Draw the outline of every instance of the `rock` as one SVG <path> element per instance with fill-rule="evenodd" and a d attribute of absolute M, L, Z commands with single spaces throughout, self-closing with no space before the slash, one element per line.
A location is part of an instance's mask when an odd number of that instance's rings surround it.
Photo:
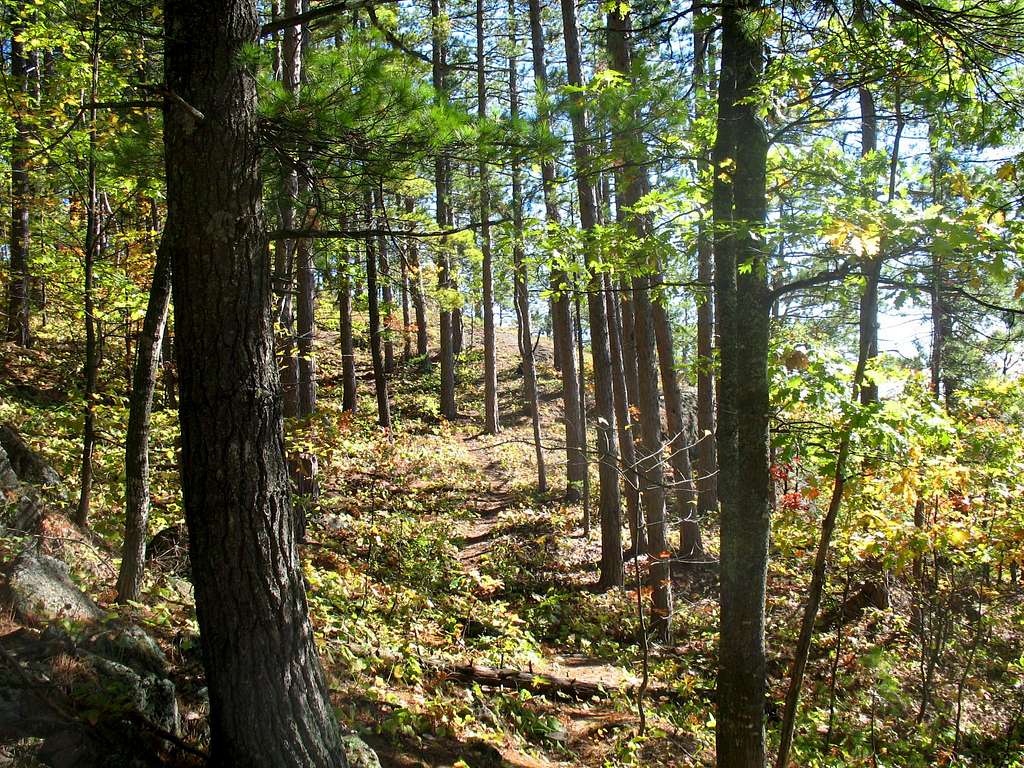
<path fill-rule="evenodd" d="M 14 612 L 19 619 L 27 624 L 42 625 L 61 619 L 84 623 L 99 621 L 105 614 L 88 596 L 83 594 L 71 580 L 68 567 L 61 561 L 46 555 L 23 552 L 5 568 L 6 582 L 2 591 L 3 600 Z"/>
<path fill-rule="evenodd" d="M 81 660 L 94 677 L 81 676 L 72 690 L 72 697 L 82 703 L 87 708 L 91 707 L 104 716 L 116 718 L 133 712 L 142 716 L 150 723 L 170 733 L 177 733 L 180 725 L 174 684 L 170 680 L 151 673 L 140 674 L 124 664 L 87 652 L 80 655 Z"/>
<path fill-rule="evenodd" d="M 20 484 L 19 479 L 4 448 L 0 444 L 0 491 L 5 491 L 17 488 Z"/>
<path fill-rule="evenodd" d="M 18 433 L 8 425 L 0 425 L 0 445 L 4 450 L 15 473 L 22 482 L 43 486 L 55 486 L 61 484 L 62 478 L 52 467 L 24 442 Z"/>
<path fill-rule="evenodd" d="M 139 672 L 161 675 L 167 675 L 168 663 L 165 655 L 154 639 L 138 626 L 118 623 L 111 623 L 101 632 L 90 638 L 89 646 L 92 651 L 106 658 L 122 663 Z"/>
<path fill-rule="evenodd" d="M 381 764 L 375 752 L 357 734 L 348 734 L 342 737 L 342 746 L 350 768 L 381 768 Z"/>

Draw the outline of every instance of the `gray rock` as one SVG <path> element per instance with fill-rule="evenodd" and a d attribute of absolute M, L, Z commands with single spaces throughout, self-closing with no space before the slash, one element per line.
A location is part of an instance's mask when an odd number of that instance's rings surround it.
<path fill-rule="evenodd" d="M 380 760 L 374 751 L 357 734 L 348 734 L 342 737 L 342 746 L 350 768 L 381 768 Z"/>
<path fill-rule="evenodd" d="M 95 682 L 91 684 L 83 682 L 75 687 L 73 695 L 104 714 L 115 716 L 120 713 L 137 712 L 151 723 L 168 732 L 178 733 L 180 725 L 174 685 L 172 681 L 154 674 L 140 674 L 124 664 L 89 653 L 84 653 L 79 657 L 95 675 Z"/>
<path fill-rule="evenodd" d="M 62 483 L 62 479 L 58 472 L 24 442 L 20 435 L 8 425 L 0 425 L 0 445 L 4 450 L 10 465 L 20 481 L 41 486 L 55 486 Z"/>
<path fill-rule="evenodd" d="M 61 619 L 84 623 L 94 622 L 102 618 L 105 614 L 90 598 L 83 594 L 71 580 L 68 567 L 62 562 L 50 556 L 28 552 L 23 552 L 5 568 L 6 583 L 2 595 L 5 602 L 20 620 L 28 624 L 40 625 Z"/>
<path fill-rule="evenodd" d="M 4 448 L 0 444 L 0 491 L 15 489 L 20 485 L 19 479 Z"/>
<path fill-rule="evenodd" d="M 165 675 L 169 667 L 165 654 L 153 638 L 138 626 L 116 623 L 108 625 L 101 633 L 92 636 L 90 643 L 91 650 L 99 655 L 126 665 L 139 672 Z"/>

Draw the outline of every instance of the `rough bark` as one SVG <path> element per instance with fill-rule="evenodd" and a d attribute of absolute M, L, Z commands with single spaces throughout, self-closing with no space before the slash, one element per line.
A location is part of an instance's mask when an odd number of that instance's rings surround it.
<path fill-rule="evenodd" d="M 561 375 L 567 468 L 566 500 L 571 501 L 579 500 L 586 469 L 586 461 L 583 451 L 583 425 L 578 416 L 580 409 L 580 393 L 577 377 L 577 362 L 572 337 L 572 324 L 566 275 L 554 264 L 551 270 L 551 289 L 553 293 L 550 302 L 556 368 Z M 533 67 L 537 96 L 536 110 L 540 124 L 546 127 L 550 122 L 546 86 L 548 78 L 545 57 L 544 31 L 541 14 L 541 0 L 529 0 L 529 13 Z M 546 222 L 555 225 L 559 223 L 558 191 L 553 160 L 545 158 L 541 165 Z"/>
<path fill-rule="evenodd" d="M 770 309 L 765 254 L 758 229 L 766 218 L 765 170 L 767 151 L 766 133 L 752 100 L 763 66 L 763 47 L 750 16 L 760 8 L 760 0 L 730 0 L 723 6 L 721 68 L 714 161 L 715 285 L 720 318 L 721 386 L 718 409 L 721 521 L 720 569 L 721 597 L 716 746 L 718 765 L 734 768 L 761 768 L 765 765 L 764 707 L 766 687 L 765 627 L 765 596 L 770 520 L 770 495 L 768 433 L 769 404 L 767 362 Z"/>
<path fill-rule="evenodd" d="M 259 18 L 254 0 L 168 0 L 165 4 L 165 81 L 170 91 L 204 115 L 201 120 L 169 98 L 165 105 L 164 128 L 168 215 L 163 244 L 171 253 L 180 386 L 181 474 L 197 615 L 210 702 L 211 765 L 346 767 L 309 619 L 302 574 L 293 533 L 292 511 L 284 453 L 281 389 L 275 363 L 270 258 L 265 236 L 255 81 L 243 49 L 258 42 Z"/>
<path fill-rule="evenodd" d="M 170 253 L 162 245 L 158 249 L 148 301 L 141 334 L 138 341 L 125 446 L 126 495 L 125 500 L 125 529 L 122 557 L 117 583 L 117 600 L 121 603 L 138 600 L 143 582 L 150 501 L 149 474 L 149 440 L 150 420 L 162 339 L 166 324 L 171 292 Z"/>
<path fill-rule="evenodd" d="M 585 243 L 585 257 L 590 274 L 587 299 L 595 390 L 595 403 L 599 475 L 601 536 L 602 545 L 600 585 L 606 588 L 623 584 L 623 562 L 621 540 L 621 517 L 616 424 L 607 319 L 601 280 L 594 267 L 597 260 L 594 243 Z M 581 226 L 587 239 L 597 223 L 597 204 L 591 172 L 592 163 L 587 115 L 581 101 L 577 97 L 570 108 Z M 561 0 L 561 6 L 569 84 L 577 88 L 583 87 L 579 33 L 576 15 L 575 0 Z"/>

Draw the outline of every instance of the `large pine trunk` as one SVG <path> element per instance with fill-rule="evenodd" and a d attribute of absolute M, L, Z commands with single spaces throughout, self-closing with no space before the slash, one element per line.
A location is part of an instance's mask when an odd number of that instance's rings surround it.
<path fill-rule="evenodd" d="M 137 346 L 125 447 L 126 494 L 125 503 L 125 532 L 120 569 L 117 584 L 117 600 L 121 603 L 138 600 L 143 581 L 150 500 L 149 473 L 149 436 L 153 397 L 160 358 L 161 343 L 165 329 L 171 290 L 170 253 L 162 244 L 157 253 L 152 282 L 142 329 Z"/>
<path fill-rule="evenodd" d="M 577 364 L 572 335 L 572 325 L 567 281 L 564 272 L 556 266 L 551 271 L 551 289 L 553 293 L 550 306 L 556 367 L 561 377 L 567 465 L 567 480 L 566 499 L 573 502 L 579 499 L 587 468 L 584 452 L 583 424 L 580 418 L 580 392 L 577 376 Z M 538 95 L 536 107 L 539 121 L 545 126 L 549 121 L 544 35 L 541 12 L 541 0 L 529 0 L 529 12 L 534 78 Z M 550 224 L 558 225 L 560 218 L 554 163 L 546 158 L 541 165 L 546 221 Z"/>
<path fill-rule="evenodd" d="M 246 48 L 256 43 L 260 26 L 254 0 L 168 0 L 165 4 L 165 81 L 170 92 L 201 114 L 201 118 L 168 98 L 164 120 L 168 215 L 163 242 L 171 255 L 180 386 L 181 472 L 198 622 L 210 701 L 211 764 L 278 767 L 346 766 L 311 627 L 292 523 L 293 517 L 284 452 L 281 387 L 275 364 L 270 264 L 261 198 L 260 147 L 256 107 L 256 81 L 249 69 Z"/>
<path fill-rule="evenodd" d="M 623 562 L 621 540 L 621 516 L 616 425 L 608 328 L 601 278 L 594 267 L 598 259 L 595 243 L 586 243 L 585 257 L 590 274 L 587 295 L 592 360 L 593 359 L 600 496 L 601 543 L 602 547 L 600 585 L 604 587 L 620 586 L 623 582 Z M 592 176 L 592 161 L 588 121 L 582 103 L 577 99 L 571 110 L 580 222 L 586 236 L 589 240 L 597 223 L 597 203 Z M 579 33 L 576 14 L 575 0 L 561 0 L 562 16 L 569 84 L 577 88 L 583 87 Z"/>
<path fill-rule="evenodd" d="M 767 362 L 770 297 L 767 284 L 766 256 L 758 227 L 764 224 L 766 213 L 765 172 L 768 140 L 752 99 L 762 70 L 763 46 L 750 19 L 760 6 L 758 0 L 729 0 L 723 9 L 721 74 L 714 160 L 715 285 L 720 317 L 721 385 L 718 413 L 721 518 L 720 549 L 721 606 L 716 743 L 718 765 L 734 768 L 762 768 L 765 762 L 764 709 L 766 691 L 765 626 L 765 597 L 770 526 L 770 494 L 768 433 L 769 399 Z"/>

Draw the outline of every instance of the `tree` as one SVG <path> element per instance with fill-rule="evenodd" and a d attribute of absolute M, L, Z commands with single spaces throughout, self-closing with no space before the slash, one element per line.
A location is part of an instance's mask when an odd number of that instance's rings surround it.
<path fill-rule="evenodd" d="M 125 534 L 117 586 L 117 602 L 137 601 L 140 596 L 144 572 L 148 516 L 150 504 L 149 469 L 149 431 L 153 397 L 162 341 L 164 335 L 170 300 L 171 287 L 170 258 L 167 248 L 159 247 L 142 330 L 138 343 L 125 444 Z"/>
<path fill-rule="evenodd" d="M 572 325 L 566 276 L 562 269 L 553 266 L 551 276 L 551 299 L 552 329 L 557 367 L 561 375 L 567 467 L 567 480 L 566 497 L 568 501 L 579 501 L 587 465 L 584 453 L 583 424 L 579 418 L 581 393 L 578 384 L 576 355 L 572 337 Z M 536 111 L 540 129 L 546 131 L 549 126 L 548 95 L 546 91 L 548 79 L 540 0 L 528 0 L 534 80 L 537 93 Z M 545 216 L 549 226 L 559 224 L 558 191 L 553 160 L 545 157 L 541 163 Z"/>
<path fill-rule="evenodd" d="M 484 430 L 491 435 L 500 432 L 497 379 L 496 343 L 495 339 L 493 265 L 490 220 L 491 216 L 488 162 L 482 158 L 479 166 L 480 228 L 480 242 L 482 254 L 482 294 L 484 338 Z M 485 0 L 476 0 L 476 48 L 477 98 L 478 118 L 481 124 L 487 119 L 487 93 L 485 39 Z"/>
<path fill-rule="evenodd" d="M 27 116 L 32 90 L 31 84 L 38 65 L 38 57 L 33 51 L 27 51 L 23 38 L 27 28 L 20 10 L 14 10 L 15 17 L 11 26 L 10 54 L 11 82 L 19 98 L 14 111 L 14 129 L 11 140 L 10 153 L 11 182 L 10 273 L 8 285 L 6 338 L 25 348 L 31 343 L 29 287 L 30 212 L 31 187 L 29 174 L 30 160 L 30 128 Z"/>
<path fill-rule="evenodd" d="M 169 92 L 164 116 L 168 211 L 163 241 L 172 261 L 182 437 L 181 474 L 197 614 L 210 699 L 211 761 L 220 765 L 340 767 L 346 764 L 312 633 L 292 523 L 292 511 L 283 444 L 281 391 L 274 358 L 270 259 L 264 227 L 255 82 L 243 52 L 259 37 L 257 6 L 252 0 L 219 0 L 203 3 L 169 0 L 165 5 L 165 77 Z"/>
<path fill-rule="evenodd" d="M 586 110 L 577 97 L 571 107 L 570 114 L 572 126 L 580 221 L 584 233 L 586 266 L 590 272 L 587 297 L 594 374 L 600 490 L 600 514 L 602 551 L 600 585 L 604 587 L 620 586 L 623 582 L 623 564 L 621 540 L 621 512 L 618 467 L 618 457 L 611 362 L 607 319 L 600 275 L 596 271 L 597 255 L 594 242 L 587 242 L 597 224 L 597 203 L 592 177 L 590 135 Z M 576 15 L 575 0 L 561 0 L 561 6 L 569 84 L 580 90 L 583 86 L 579 33 Z M 563 357 L 563 368 L 567 360 Z"/>
<path fill-rule="evenodd" d="M 766 690 L 765 625 L 765 597 L 770 524 L 768 335 L 771 304 L 767 281 L 767 266 L 761 231 L 766 217 L 766 182 L 767 136 L 753 99 L 763 65 L 763 45 L 752 17 L 760 7 L 760 0 L 729 0 L 722 9 L 721 62 L 716 139 L 713 152 L 713 202 L 716 299 L 720 310 L 721 383 L 718 410 L 718 450 L 721 469 L 719 488 L 721 504 L 721 597 L 716 745 L 718 764 L 732 768 L 760 768 L 765 764 L 764 703 Z"/>

